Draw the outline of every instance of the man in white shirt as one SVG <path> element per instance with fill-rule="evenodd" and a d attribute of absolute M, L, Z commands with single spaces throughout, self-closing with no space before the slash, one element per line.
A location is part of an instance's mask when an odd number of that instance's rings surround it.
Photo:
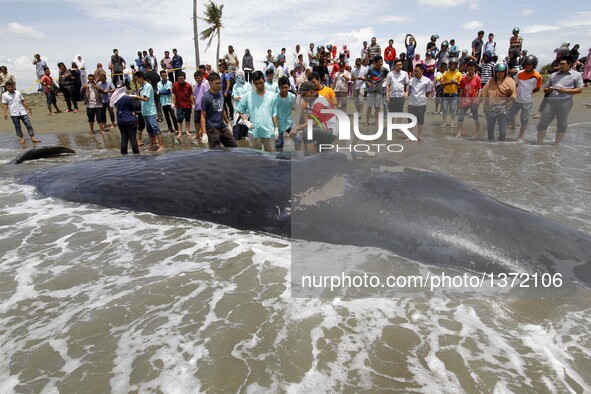
<path fill-rule="evenodd" d="M 367 67 L 363 66 L 361 58 L 357 58 L 355 61 L 355 66 L 351 73 L 353 84 L 353 93 L 354 101 L 357 112 L 360 118 L 362 113 L 363 107 L 363 102 L 365 91 L 366 91 L 365 86 L 366 81 Z"/>
<path fill-rule="evenodd" d="M 418 131 L 418 139 L 421 143 L 425 140 L 422 136 L 424 120 L 427 104 L 427 98 L 432 95 L 433 87 L 431 80 L 423 75 L 424 69 L 422 64 L 417 64 L 414 69 L 414 77 L 410 80 L 408 88 L 408 112 L 416 116 L 417 117 Z M 412 140 L 408 139 L 404 142 L 409 142 Z"/>
<path fill-rule="evenodd" d="M 386 80 L 386 100 L 388 104 L 388 112 L 403 112 L 404 100 L 407 95 L 407 86 L 409 82 L 408 74 L 402 70 L 402 59 L 395 59 L 394 64 L 394 69 L 388 73 Z"/>
<path fill-rule="evenodd" d="M 22 121 L 27 129 L 27 130 L 32 142 L 36 143 L 41 141 L 35 138 L 33 128 L 30 121 L 29 116 L 32 112 L 31 108 L 26 105 L 25 100 L 21 93 L 15 89 L 15 84 L 11 81 L 7 81 L 5 85 L 6 91 L 2 95 L 2 102 L 4 105 L 4 119 L 8 120 L 8 115 L 9 113 L 15 127 L 16 133 L 19 138 L 19 143 L 23 144 L 26 142 L 23 135 L 20 123 Z"/>
<path fill-rule="evenodd" d="M 232 45 L 228 45 L 228 52 L 223 58 L 227 63 L 230 74 L 235 75 L 236 70 L 239 68 L 239 61 L 237 56 Z"/>

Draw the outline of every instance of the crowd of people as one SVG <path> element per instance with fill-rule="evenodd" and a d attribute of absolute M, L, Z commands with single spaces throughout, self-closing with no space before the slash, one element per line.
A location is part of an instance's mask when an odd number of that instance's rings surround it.
<path fill-rule="evenodd" d="M 413 34 L 407 34 L 404 41 L 405 52 L 397 54 L 392 38 L 383 49 L 374 37 L 364 43 L 359 56 L 353 56 L 347 44 L 319 46 L 311 43 L 306 52 L 298 45 L 290 56 L 283 47 L 276 56 L 269 48 L 262 70 L 258 70 L 248 48 L 240 60 L 232 45 L 213 71 L 212 65 L 199 65 L 193 75 L 194 83 L 188 82 L 185 63 L 176 50 L 166 51 L 159 63 L 152 49 L 137 52 L 137 57 L 130 66 L 115 48 L 108 64 L 109 76 L 100 62 L 93 73 L 89 73 L 81 55 L 76 55 L 68 68 L 64 62 L 58 63 L 59 75 L 56 83 L 47 64 L 38 53 L 33 58 L 40 90 L 45 93 L 49 115 L 61 112 L 57 105 L 56 95 L 62 94 L 67 106 L 66 112 L 78 112 L 78 103 L 84 101 L 90 130 L 93 135 L 95 119 L 102 134 L 107 131 L 107 112 L 112 127 L 119 126 L 122 137 L 121 153 L 127 153 L 128 140 L 137 154 L 143 130 L 147 130 L 150 142 L 149 150 L 163 151 L 164 145 L 159 124 L 165 120 L 169 131 L 179 138 L 184 134 L 200 140 L 207 134 L 210 147 L 236 146 L 236 140 L 248 137 L 253 148 L 271 151 L 283 149 L 285 137 L 292 137 L 297 148 L 303 144 L 308 151 L 318 150 L 319 144 L 331 144 L 339 134 L 336 115 L 323 113 L 322 109 L 339 109 L 346 112 L 350 100 L 354 102 L 355 113 L 362 126 L 378 125 L 382 114 L 402 111 L 407 104 L 407 112 L 416 116 L 418 141 L 424 141 L 423 128 L 428 98 L 435 98 L 435 115 L 441 115 L 441 127 L 454 129 L 458 138 L 463 136 L 465 115 L 469 113 L 473 119 L 475 130 L 470 137 L 480 137 L 480 104 L 483 108 L 488 139 L 493 140 L 498 126 L 498 140 L 504 141 L 508 128 L 515 127 L 514 118 L 520 113 L 520 140 L 525 134 L 533 104 L 533 93 L 543 89 L 545 97 L 538 110 L 538 143 L 542 143 L 549 124 L 557 118 L 556 146 L 565 135 L 572 98 L 591 82 L 591 48 L 586 58 L 580 58 L 579 45 L 564 43 L 555 50 L 556 58 L 549 67 L 551 75 L 543 88 L 537 57 L 523 49 L 523 39 L 516 27 L 511 34 L 507 55 L 498 53 L 494 33 L 484 42 L 485 31 L 479 31 L 469 50 L 460 50 L 453 38 L 438 43 L 439 35 L 432 35 L 425 48 L 424 59 Z M 9 110 L 22 144 L 21 120 L 33 136 L 24 100 L 16 88 L 14 77 L 2 65 L 0 75 L 5 119 Z M 306 131 L 309 119 L 314 119 L 315 125 L 310 137 Z M 191 133 L 191 116 L 196 134 Z"/>

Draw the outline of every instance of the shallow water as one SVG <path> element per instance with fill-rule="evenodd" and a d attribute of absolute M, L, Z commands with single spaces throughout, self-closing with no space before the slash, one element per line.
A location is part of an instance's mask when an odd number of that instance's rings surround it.
<path fill-rule="evenodd" d="M 116 210 L 41 197 L 32 187 L 19 184 L 9 177 L 0 177 L 0 351 L 1 392 L 185 392 L 208 391 L 338 392 L 379 391 L 422 392 L 591 392 L 591 291 L 583 289 L 562 299 L 484 298 L 454 294 L 394 299 L 297 299 L 290 296 L 290 240 L 192 220 Z M 439 130 L 427 131 L 428 142 L 410 144 L 395 158 L 405 164 L 435 169 L 455 177 L 500 200 L 591 233 L 591 124 L 572 126 L 561 149 L 524 143 L 496 143 L 459 141 Z M 60 162 L 117 156 L 117 136 L 72 136 L 46 135 L 43 144 L 60 143 L 76 148 L 77 157 L 50 160 Z M 340 254 L 359 257 L 367 264 L 384 263 L 422 269 L 420 264 L 373 248 L 343 247 Z M 0 149 L 0 161 L 12 159 L 21 149 Z M 17 168 L 28 171 L 48 165 L 42 161 Z"/>

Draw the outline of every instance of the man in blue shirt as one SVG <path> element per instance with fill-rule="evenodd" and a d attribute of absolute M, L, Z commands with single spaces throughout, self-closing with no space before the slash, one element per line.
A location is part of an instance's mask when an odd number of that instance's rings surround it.
<path fill-rule="evenodd" d="M 221 92 L 222 88 L 221 78 L 219 74 L 213 72 L 208 75 L 209 91 L 204 94 L 201 100 L 201 120 L 200 124 L 202 132 L 207 134 L 210 149 L 219 148 L 222 144 L 226 147 L 237 147 L 234 137 L 227 124 L 229 121 L 224 109 L 224 98 Z"/>
<path fill-rule="evenodd" d="M 173 49 L 172 67 L 173 67 L 175 74 L 175 78 L 178 82 L 178 74 L 181 70 L 182 72 L 183 64 L 183 58 L 177 53 L 177 49 Z"/>

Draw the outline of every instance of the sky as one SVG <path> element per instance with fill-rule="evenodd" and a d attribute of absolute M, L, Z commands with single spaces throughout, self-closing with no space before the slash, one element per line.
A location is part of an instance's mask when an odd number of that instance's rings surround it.
<path fill-rule="evenodd" d="M 241 60 L 245 49 L 249 48 L 254 57 L 255 67 L 262 68 L 266 50 L 271 48 L 275 55 L 285 46 L 288 55 L 293 53 L 296 43 L 306 50 L 311 42 L 319 45 L 347 43 L 354 58 L 359 56 L 363 41 L 375 36 L 383 50 L 391 37 L 398 53 L 404 51 L 404 38 L 408 32 L 414 35 L 423 56 L 427 41 L 433 33 L 441 36 L 437 43 L 454 38 L 460 49 L 469 49 L 479 30 L 495 34 L 498 54 L 505 56 L 512 29 L 519 26 L 524 42 L 523 48 L 538 56 L 541 65 L 551 62 L 554 57 L 553 51 L 564 41 L 581 44 L 581 56 L 586 55 L 591 44 L 591 11 L 586 0 L 570 0 L 564 8 L 551 1 L 486 0 L 379 0 L 363 3 L 358 0 L 342 0 L 321 2 L 317 0 L 279 1 L 215 0 L 219 4 L 224 4 L 222 23 L 220 57 L 226 53 L 228 45 L 233 45 Z M 37 52 L 49 64 L 53 76 L 57 76 L 57 62 L 71 63 L 76 54 L 81 54 L 91 73 L 99 61 L 106 67 L 115 47 L 128 64 L 133 64 L 137 51 L 152 47 L 159 62 L 165 50 L 177 48 L 191 74 L 195 65 L 192 13 L 192 0 L 61 0 L 57 2 L 42 0 L 0 0 L 1 13 L 0 18 L 0 65 L 5 65 L 16 78 L 18 89 L 24 92 L 36 90 L 33 56 Z M 214 64 L 217 43 L 215 38 L 210 48 L 205 51 L 206 43 L 200 40 L 200 62 Z M 198 0 L 198 15 L 202 17 L 205 1 Z M 203 20 L 198 20 L 198 31 L 208 28 Z"/>

